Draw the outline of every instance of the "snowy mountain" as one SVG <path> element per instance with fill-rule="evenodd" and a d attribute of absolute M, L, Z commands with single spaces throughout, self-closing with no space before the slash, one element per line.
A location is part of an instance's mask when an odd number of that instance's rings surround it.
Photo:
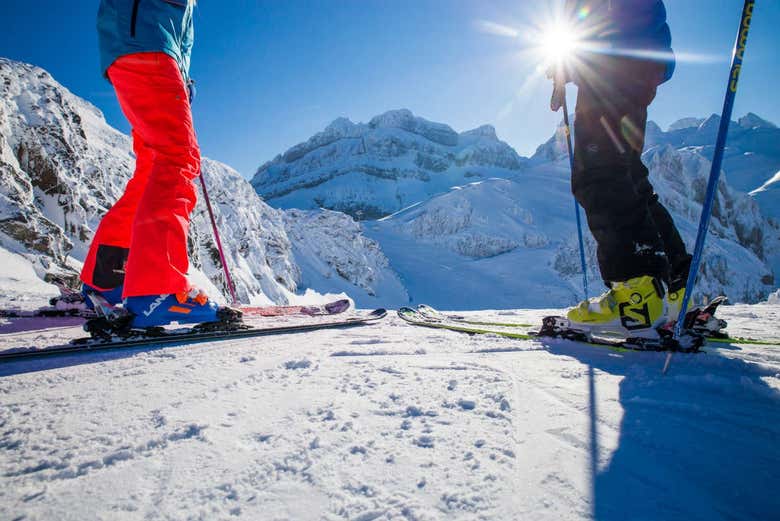
<path fill-rule="evenodd" d="M 430 302 L 435 306 L 453 308 L 566 306 L 581 298 L 581 273 L 567 160 L 536 166 L 510 180 L 493 178 L 463 186 L 380 221 L 366 224 L 368 234 L 379 242 L 393 265 L 407 283 L 410 295 L 415 301 Z M 697 290 L 699 295 L 726 294 L 736 301 L 762 301 L 774 286 L 774 278 L 765 258 L 763 232 L 768 225 L 750 197 L 732 190 L 723 182 L 721 188 Z M 645 157 L 652 169 L 653 182 L 673 215 L 688 244 L 694 241 L 709 164 L 703 157 L 665 147 Z M 586 232 L 586 245 L 592 292 L 601 292 L 593 238 Z"/>
<path fill-rule="evenodd" d="M 109 126 L 98 109 L 71 93 L 38 67 L 0 58 L 0 246 L 13 254 L 21 254 L 41 278 L 54 273 L 75 280 L 90 240 L 101 216 L 121 194 L 134 166 L 130 139 Z M 246 180 L 226 165 L 205 158 L 202 165 L 239 298 L 244 303 L 286 303 L 297 299 L 296 293 L 305 289 L 300 282 L 308 276 L 300 270 L 286 226 L 284 213 L 270 207 L 261 200 Z M 193 217 L 189 244 L 192 263 L 191 276 L 195 282 L 226 294 L 226 286 L 203 199 L 200 195 Z M 371 279 L 363 275 L 358 267 L 342 268 L 337 259 L 322 260 L 354 278 L 347 280 L 337 275 L 316 288 L 320 292 L 351 291 L 353 282 L 367 292 L 376 292 Z M 367 247 L 371 251 L 349 251 L 350 255 L 375 260 L 377 265 L 366 262 L 362 269 L 382 272 L 383 262 L 376 249 L 356 239 L 341 245 L 343 249 Z M 308 265 L 316 264 L 316 257 L 302 259 Z M 14 262 L 22 262 L 22 257 L 14 256 Z"/>
<path fill-rule="evenodd" d="M 494 128 L 487 125 L 459 134 L 447 125 L 428 121 L 402 109 L 388 112 L 375 117 L 368 123 L 353 123 L 345 118 L 339 118 L 306 142 L 295 146 L 259 168 L 251 183 L 258 193 L 274 207 L 312 209 L 321 207 L 345 212 L 361 220 L 383 217 L 459 184 L 486 177 L 509 177 L 522 169 L 524 161 L 511 147 L 497 138 Z"/>
<path fill-rule="evenodd" d="M 528 159 L 521 158 L 497 137 L 490 126 L 458 134 L 444 124 L 430 122 L 403 110 L 384 113 L 367 124 L 354 124 L 344 118 L 335 121 L 327 129 L 260 168 L 252 183 L 275 207 L 330 207 L 377 219 L 363 221 L 366 234 L 377 241 L 407 289 L 410 300 L 450 309 L 570 305 L 582 296 L 581 274 L 564 133 L 560 129 Z M 776 223 L 765 218 L 755 200 L 730 186 L 731 174 L 722 179 L 698 289 L 699 296 L 725 293 L 736 301 L 761 301 L 777 286 L 773 272 L 780 273 L 780 233 Z M 720 120 L 716 117 L 704 119 L 687 118 L 676 123 L 666 132 L 649 122 L 646 157 L 656 189 L 676 220 L 686 241 L 694 242 L 710 165 L 707 158 Z M 751 113 L 732 125 L 729 166 L 771 164 L 775 155 L 772 138 L 778 129 Z M 585 233 L 592 292 L 600 291 L 594 241 Z M 431 164 L 422 160 L 423 151 L 439 159 Z"/>
<path fill-rule="evenodd" d="M 765 215 L 780 220 L 780 194 L 773 190 L 767 190 L 766 186 L 780 171 L 780 130 L 772 123 L 764 120 L 755 114 L 749 113 L 730 124 L 726 149 L 724 155 L 723 169 L 731 186 L 739 191 L 749 193 L 755 197 Z M 669 145 L 679 150 L 689 150 L 711 160 L 721 117 L 714 114 L 705 119 L 685 118 L 671 125 L 667 132 L 648 133 L 646 148 L 650 149 L 659 145 Z"/>

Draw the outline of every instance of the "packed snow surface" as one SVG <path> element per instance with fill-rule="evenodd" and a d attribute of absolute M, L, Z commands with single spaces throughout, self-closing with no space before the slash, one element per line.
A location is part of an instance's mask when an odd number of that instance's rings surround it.
<path fill-rule="evenodd" d="M 669 375 L 661 376 L 664 353 L 617 352 L 566 341 L 521 341 L 414 327 L 393 316 L 364 328 L 160 348 L 133 349 L 0 364 L 0 519 L 125 519 L 370 520 L 663 519 L 698 520 L 771 519 L 779 512 L 780 452 L 780 346 L 715 344 L 700 355 L 675 355 Z M 721 307 L 732 335 L 779 338 L 780 305 Z M 0 350 L 15 345 L 43 345 L 81 334 L 77 327 L 0 334 Z M 545 310 L 486 312 L 499 321 L 538 323 Z"/>

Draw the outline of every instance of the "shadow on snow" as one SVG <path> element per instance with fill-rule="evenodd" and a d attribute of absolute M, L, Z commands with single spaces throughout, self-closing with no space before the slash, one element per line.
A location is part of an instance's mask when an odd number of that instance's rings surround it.
<path fill-rule="evenodd" d="M 590 422 L 590 467 L 594 518 L 600 520 L 669 520 L 770 519 L 780 511 L 780 443 L 780 392 L 762 379 L 778 377 L 777 370 L 719 355 L 717 351 L 696 355 L 676 355 L 669 373 L 665 377 L 661 374 L 665 353 L 621 353 L 560 341 L 552 341 L 546 344 L 550 353 L 573 357 L 588 366 Z M 620 376 L 619 399 L 623 414 L 617 447 L 602 467 L 598 464 L 600 455 L 597 384 L 599 372 Z M 740 349 L 735 346 L 723 345 L 724 349 Z"/>

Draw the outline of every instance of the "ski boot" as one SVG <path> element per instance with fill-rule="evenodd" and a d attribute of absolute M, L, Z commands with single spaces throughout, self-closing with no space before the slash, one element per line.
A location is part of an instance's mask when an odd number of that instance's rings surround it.
<path fill-rule="evenodd" d="M 703 337 L 687 328 L 681 338 L 674 338 L 674 328 L 669 328 L 669 305 L 665 297 L 665 286 L 657 279 L 650 276 L 642 276 L 623 282 L 612 282 L 609 290 L 599 297 L 585 301 L 569 311 L 566 317 L 554 316 L 545 317 L 539 335 L 608 345 L 643 351 L 672 351 L 695 352 L 703 345 Z"/>
<path fill-rule="evenodd" d="M 131 327 L 135 329 L 144 329 L 155 328 L 173 323 L 186 324 L 199 324 L 198 329 L 219 329 L 240 324 L 242 315 L 240 311 L 227 307 L 221 307 L 209 299 L 207 295 L 197 288 L 193 288 L 188 291 L 180 293 L 145 296 L 135 296 L 126 298 L 124 302 L 124 308 L 133 315 Z"/>
<path fill-rule="evenodd" d="M 667 323 L 668 306 L 665 299 L 665 290 L 663 284 L 656 278 L 649 276 L 641 276 L 622 282 L 610 282 L 610 289 L 599 297 L 582 302 L 568 312 L 566 317 L 570 328 L 589 334 L 621 337 L 626 339 L 633 338 L 659 339 L 658 328 Z"/>

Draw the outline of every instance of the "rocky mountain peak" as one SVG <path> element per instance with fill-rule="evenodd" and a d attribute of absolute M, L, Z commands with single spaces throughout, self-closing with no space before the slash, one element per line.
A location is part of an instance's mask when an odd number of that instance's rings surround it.
<path fill-rule="evenodd" d="M 75 281 L 89 243 L 101 217 L 121 194 L 133 171 L 134 163 L 130 138 L 109 126 L 98 109 L 70 92 L 39 67 L 0 58 L 0 247 L 24 255 L 41 278 L 51 273 Z M 324 263 L 342 279 L 331 287 L 341 290 L 356 286 L 368 295 L 374 293 L 373 282 L 382 279 L 385 265 L 341 265 L 337 259 L 317 257 L 319 250 L 309 253 L 311 257 L 303 260 L 295 257 L 283 212 L 267 206 L 238 172 L 219 162 L 203 158 L 202 171 L 208 185 L 215 214 L 239 298 L 244 303 L 286 303 L 294 299 L 302 278 L 312 276 L 301 271 L 301 263 L 315 270 Z M 192 218 L 188 244 L 191 263 L 191 276 L 214 296 L 226 290 L 219 256 L 203 200 L 200 194 Z M 382 261 L 372 244 L 363 241 L 358 230 L 352 230 L 353 241 L 341 246 L 354 259 L 371 250 L 371 260 Z M 332 124 L 325 133 L 347 135 L 360 129 L 342 117 Z"/>
<path fill-rule="evenodd" d="M 371 119 L 368 126 L 373 129 L 384 128 L 392 128 L 404 130 L 421 136 L 435 143 L 447 146 L 456 146 L 458 143 L 458 134 L 450 127 L 444 124 L 432 122 L 420 117 L 415 116 L 412 112 L 407 109 L 400 109 L 386 112 Z"/>
<path fill-rule="evenodd" d="M 671 124 L 668 128 L 668 132 L 690 128 L 698 128 L 705 120 L 701 118 L 690 117 L 686 117 L 678 120 Z"/>
<path fill-rule="evenodd" d="M 278 207 L 308 209 L 325 208 L 344 212 L 360 220 L 382 217 L 467 179 L 491 176 L 506 177 L 521 169 L 524 162 L 511 147 L 498 139 L 495 129 L 488 124 L 458 135 L 449 125 L 430 121 L 414 115 L 408 108 L 389 111 L 374 117 L 366 124 L 355 124 L 341 117 L 323 131 L 259 168 L 252 183 L 261 196 Z"/>
<path fill-rule="evenodd" d="M 326 128 L 324 132 L 326 133 L 344 135 L 344 136 L 353 134 L 357 125 L 349 119 L 345 117 L 339 117 L 330 123 Z"/>
<path fill-rule="evenodd" d="M 467 137 L 472 136 L 476 136 L 488 138 L 497 141 L 498 139 L 495 127 L 491 125 L 486 124 L 471 130 L 461 133 L 461 136 Z"/>
<path fill-rule="evenodd" d="M 713 133 L 717 133 L 721 120 L 721 115 L 713 114 L 703 120 L 698 127 L 698 132 L 708 134 Z"/>
<path fill-rule="evenodd" d="M 739 126 L 748 129 L 777 129 L 778 127 L 774 124 L 768 121 L 763 119 L 757 115 L 751 112 L 738 119 Z"/>

